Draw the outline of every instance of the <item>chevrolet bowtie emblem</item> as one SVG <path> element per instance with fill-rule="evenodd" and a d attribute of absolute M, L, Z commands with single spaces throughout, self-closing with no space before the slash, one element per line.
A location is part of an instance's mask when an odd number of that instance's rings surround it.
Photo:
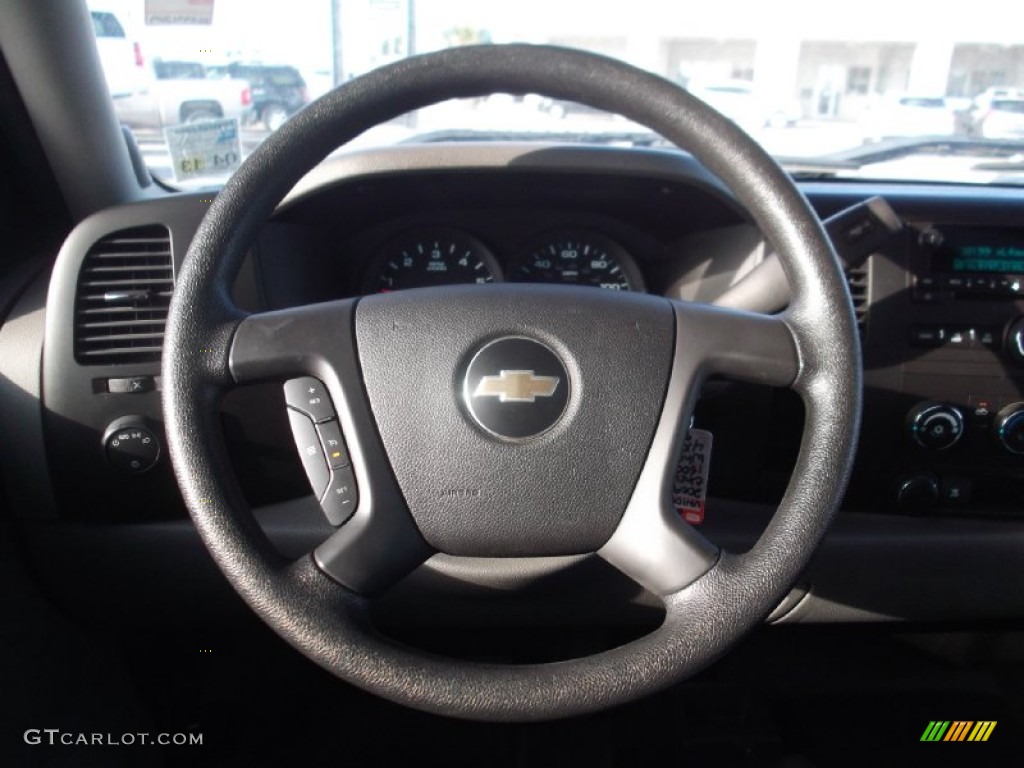
<path fill-rule="evenodd" d="M 559 377 L 549 376 L 536 376 L 532 370 L 501 370 L 500 375 L 482 377 L 473 393 L 473 397 L 498 397 L 500 402 L 526 402 L 533 403 L 537 397 L 552 397 L 560 381 Z"/>

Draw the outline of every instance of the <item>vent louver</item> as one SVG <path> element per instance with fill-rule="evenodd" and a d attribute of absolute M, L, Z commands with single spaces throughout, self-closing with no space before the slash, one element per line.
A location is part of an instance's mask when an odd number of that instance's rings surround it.
<path fill-rule="evenodd" d="M 860 266 L 854 269 L 847 270 L 846 274 L 859 333 L 862 341 L 866 338 L 868 327 L 868 314 L 870 299 L 869 259 Z"/>
<path fill-rule="evenodd" d="M 76 292 L 75 323 L 75 357 L 79 363 L 88 365 L 154 362 L 160 359 L 166 319 L 174 283 L 173 266 L 169 231 L 159 224 L 119 231 L 106 236 L 91 247 L 83 263 Z"/>

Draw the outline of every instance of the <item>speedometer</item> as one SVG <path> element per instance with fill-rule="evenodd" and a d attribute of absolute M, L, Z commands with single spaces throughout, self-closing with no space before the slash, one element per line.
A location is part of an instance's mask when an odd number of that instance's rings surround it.
<path fill-rule="evenodd" d="M 384 292 L 410 288 L 465 283 L 490 283 L 501 277 L 496 259 L 487 247 L 476 238 L 460 230 L 444 228 L 430 228 L 407 232 L 385 243 L 368 273 L 365 288 L 369 292 Z"/>
<path fill-rule="evenodd" d="M 640 273 L 635 263 L 623 247 L 610 238 L 595 231 L 556 231 L 537 239 L 524 248 L 509 269 L 509 280 L 520 282 L 540 282 L 585 285 L 623 291 L 644 289 Z"/>

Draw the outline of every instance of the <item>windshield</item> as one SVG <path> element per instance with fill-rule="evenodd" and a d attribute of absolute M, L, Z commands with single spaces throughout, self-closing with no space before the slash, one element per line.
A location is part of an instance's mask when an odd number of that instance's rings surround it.
<path fill-rule="evenodd" d="M 100 58 L 119 120 L 132 129 L 153 175 L 180 187 L 216 187 L 270 133 L 326 91 L 374 68 L 410 55 L 459 45 L 521 42 L 555 44 L 590 50 L 639 65 L 684 87 L 737 123 L 796 175 L 1015 184 L 1024 180 L 1024 14 L 1014 4 L 985 0 L 966 5 L 939 0 L 923 15 L 918 4 L 862 0 L 854 13 L 803 0 L 782 3 L 742 0 L 705 4 L 633 0 L 629 2 L 436 0 L 89 0 Z M 357 146 L 432 141 L 487 140 L 566 141 L 660 147 L 662 142 L 639 125 L 574 103 L 534 96 L 500 96 L 445 103 L 378 127 L 353 142 Z"/>

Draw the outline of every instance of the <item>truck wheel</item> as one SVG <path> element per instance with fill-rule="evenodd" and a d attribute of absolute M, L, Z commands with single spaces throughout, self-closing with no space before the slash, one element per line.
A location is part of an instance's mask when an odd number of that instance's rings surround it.
<path fill-rule="evenodd" d="M 282 126 L 289 116 L 284 107 L 279 104 L 269 104 L 261 111 L 261 119 L 268 130 L 275 131 Z"/>
<path fill-rule="evenodd" d="M 180 119 L 182 123 L 191 124 L 209 120 L 220 119 L 223 115 L 222 111 L 216 105 L 200 104 L 183 104 L 180 109 Z"/>

